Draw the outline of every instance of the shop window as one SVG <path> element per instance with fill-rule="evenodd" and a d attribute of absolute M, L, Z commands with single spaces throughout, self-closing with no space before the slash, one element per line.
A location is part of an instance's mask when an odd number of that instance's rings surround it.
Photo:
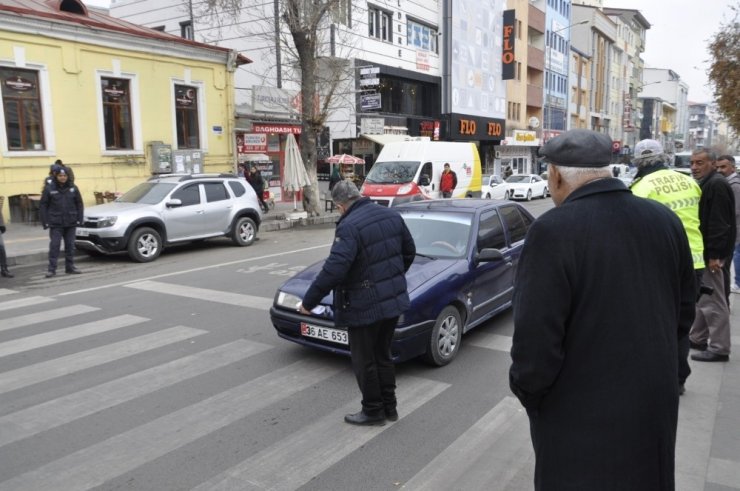
<path fill-rule="evenodd" d="M 368 36 L 385 41 L 392 42 L 392 15 L 389 13 L 374 7 L 368 7 Z"/>
<path fill-rule="evenodd" d="M 436 28 L 425 25 L 407 18 L 407 45 L 413 46 L 414 48 L 429 51 L 434 53 L 438 53 L 438 32 Z"/>
<path fill-rule="evenodd" d="M 126 79 L 100 77 L 103 114 L 103 120 L 105 139 L 106 150 L 133 149 L 130 86 L 130 81 Z"/>
<path fill-rule="evenodd" d="M 200 148 L 199 124 L 198 103 L 198 87 L 182 85 L 175 85 L 175 102 L 177 141 L 178 148 L 183 149 L 191 148 L 194 149 Z"/>
<path fill-rule="evenodd" d="M 2 87 L 2 101 L 5 119 L 5 127 L 8 150 L 12 151 L 45 150 L 45 142 L 39 82 L 39 72 L 35 70 L 18 69 L 9 67 L 0 67 L 0 83 Z"/>

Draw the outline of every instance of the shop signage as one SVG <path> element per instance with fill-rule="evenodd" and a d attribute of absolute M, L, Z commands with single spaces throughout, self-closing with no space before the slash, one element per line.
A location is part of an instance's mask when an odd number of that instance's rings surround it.
<path fill-rule="evenodd" d="M 294 90 L 288 90 L 279 88 L 262 86 L 253 86 L 252 90 L 253 96 L 253 110 L 256 112 L 267 112 L 288 115 L 300 115 L 301 107 L 300 91 Z"/>
<path fill-rule="evenodd" d="M 23 78 L 17 76 L 13 78 L 9 78 L 5 80 L 5 85 L 10 89 L 17 91 L 23 92 L 34 89 L 35 87 L 33 82 Z"/>
<path fill-rule="evenodd" d="M 360 74 L 363 75 L 368 75 L 379 74 L 380 68 L 378 67 L 364 67 L 360 69 Z"/>
<path fill-rule="evenodd" d="M 435 141 L 439 140 L 440 134 L 440 121 L 436 120 L 425 120 L 419 122 L 419 136 L 428 137 L 432 140 Z"/>
<path fill-rule="evenodd" d="M 103 89 L 103 92 L 108 96 L 114 99 L 117 99 L 126 94 L 125 89 L 120 88 L 116 85 L 110 85 Z"/>
<path fill-rule="evenodd" d="M 535 131 L 513 130 L 513 143 L 520 145 L 538 145 L 538 139 Z"/>
<path fill-rule="evenodd" d="M 295 135 L 301 134 L 301 125 L 264 124 L 254 123 L 252 127 L 253 132 L 258 133 L 283 134 L 287 134 L 291 133 Z"/>
<path fill-rule="evenodd" d="M 499 140 L 504 140 L 505 124 L 505 120 L 496 118 L 487 118 L 476 116 L 456 114 L 450 114 L 451 121 L 450 128 L 450 138 L 455 139 L 474 141 Z"/>
<path fill-rule="evenodd" d="M 361 78 L 360 81 L 360 85 L 363 86 L 375 86 L 379 85 L 379 78 Z"/>
<path fill-rule="evenodd" d="M 361 111 L 380 110 L 381 108 L 381 95 L 378 93 L 373 93 L 369 94 L 361 94 L 360 98 L 361 100 Z"/>
<path fill-rule="evenodd" d="M 503 35 L 502 58 L 502 80 L 510 80 L 515 78 L 515 68 L 516 64 L 515 59 L 515 10 L 507 10 L 503 12 Z"/>
<path fill-rule="evenodd" d="M 361 118 L 361 134 L 383 134 L 385 122 L 384 118 Z"/>
<path fill-rule="evenodd" d="M 619 153 L 621 148 L 621 141 L 616 140 L 618 141 L 612 141 L 612 149 L 613 153 Z"/>
<path fill-rule="evenodd" d="M 258 152 L 263 152 L 267 151 L 267 135 L 262 133 L 247 133 L 243 134 L 237 135 L 237 153 Z"/>
<path fill-rule="evenodd" d="M 420 50 L 416 50 L 416 66 L 417 70 L 428 72 L 430 71 L 430 62 L 429 55 L 428 51 Z"/>

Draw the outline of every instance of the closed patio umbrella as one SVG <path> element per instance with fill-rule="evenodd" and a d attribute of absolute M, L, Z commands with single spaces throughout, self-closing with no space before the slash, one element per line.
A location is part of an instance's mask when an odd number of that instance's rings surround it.
<path fill-rule="evenodd" d="M 285 178 L 283 184 L 284 190 L 293 192 L 294 202 L 294 211 L 297 211 L 297 200 L 296 193 L 301 190 L 306 186 L 310 184 L 310 180 L 305 168 L 297 143 L 293 134 L 288 134 L 286 143 L 285 156 Z"/>

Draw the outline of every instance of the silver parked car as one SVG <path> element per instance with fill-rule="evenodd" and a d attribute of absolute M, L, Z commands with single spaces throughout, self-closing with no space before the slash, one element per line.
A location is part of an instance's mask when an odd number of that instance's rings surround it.
<path fill-rule="evenodd" d="M 246 181 L 231 174 L 170 174 L 153 177 L 138 185 L 112 202 L 87 208 L 85 212 L 83 225 L 76 230 L 76 247 L 94 253 L 112 253 L 126 251 L 131 258 L 138 262 L 147 262 L 155 260 L 166 245 L 222 236 L 230 237 L 237 246 L 248 246 L 254 242 L 261 220 L 260 206 L 254 191 Z"/>

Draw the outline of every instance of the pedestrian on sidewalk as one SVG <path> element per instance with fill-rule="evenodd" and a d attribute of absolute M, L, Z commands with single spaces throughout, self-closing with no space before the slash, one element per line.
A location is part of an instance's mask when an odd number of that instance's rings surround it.
<path fill-rule="evenodd" d="M 457 184 L 457 180 L 456 173 L 450 169 L 450 163 L 445 163 L 443 171 L 441 175 L 440 182 L 440 189 L 443 198 L 451 198 L 455 188 Z"/>
<path fill-rule="evenodd" d="M 736 163 L 733 155 L 722 155 L 717 158 L 716 166 L 716 170 L 726 178 L 731 187 L 735 201 L 735 215 L 736 231 L 735 246 L 732 258 L 727 260 L 724 267 L 725 283 L 728 305 L 730 293 L 740 293 L 740 177 L 736 171 Z M 735 279 L 731 284 L 730 263 L 734 261 Z"/>
<path fill-rule="evenodd" d="M 79 190 L 76 185 L 70 183 L 68 177 L 66 169 L 60 166 L 56 166 L 53 171 L 54 181 L 45 188 L 40 201 L 40 216 L 43 228 L 50 230 L 50 241 L 48 271 L 45 276 L 50 278 L 56 275 L 57 263 L 60 250 L 61 241 L 64 240 L 65 256 L 65 270 L 67 274 L 78 274 L 82 272 L 74 266 L 75 236 L 76 227 L 82 223 L 84 207 Z"/>
<path fill-rule="evenodd" d="M 415 257 L 415 244 L 400 214 L 389 208 L 375 205 L 369 198 L 361 196 L 354 183 L 344 180 L 336 184 L 332 191 L 332 198 L 340 214 L 332 247 L 320 273 L 309 287 L 297 310 L 307 316 L 330 291 L 334 293 L 334 320 L 337 326 L 347 326 L 352 365 L 362 396 L 362 410 L 345 416 L 345 422 L 356 425 L 384 425 L 386 420 L 394 421 L 398 419 L 394 365 L 391 356 L 391 344 L 399 316 L 407 310 L 410 304 L 405 275 Z"/>
<path fill-rule="evenodd" d="M 262 208 L 265 213 L 269 212 L 269 208 L 267 204 L 264 199 L 264 182 L 260 172 L 254 164 L 251 167 L 250 171 L 246 178 L 253 188 L 256 194 Z"/>
<path fill-rule="evenodd" d="M 6 231 L 6 228 L 1 207 L 0 210 L 0 276 L 8 278 L 13 278 L 14 276 L 8 269 L 7 256 L 3 237 Z"/>
<path fill-rule="evenodd" d="M 527 410 L 535 456 L 535 490 L 608 489 L 657 491 L 674 489 L 675 447 L 678 410 L 678 340 L 686 336 L 694 316 L 695 299 L 694 270 L 688 240 L 678 216 L 661 204 L 634 196 L 609 170 L 613 142 L 607 134 L 576 128 L 549 140 L 539 152 L 548 164 L 548 187 L 556 207 L 540 216 L 529 228 L 516 274 L 513 307 L 515 327 L 511 352 L 510 387 Z"/>
<path fill-rule="evenodd" d="M 699 208 L 701 189 L 692 177 L 667 168 L 668 157 L 660 143 L 656 140 L 646 139 L 637 143 L 634 150 L 633 162 L 638 170 L 630 186 L 632 193 L 637 196 L 654 200 L 664 205 L 676 213 L 682 224 L 689 240 L 694 268 L 697 299 L 705 266 L 703 253 L 704 247 L 700 229 Z M 690 347 L 688 336 L 681 338 L 678 355 L 678 371 L 679 393 L 685 393 L 685 382 L 691 372 L 688 360 Z"/>
<path fill-rule="evenodd" d="M 339 169 L 339 165 L 337 164 L 338 165 L 334 166 L 330 177 L 329 184 L 329 191 L 332 191 L 335 185 L 343 179 L 340 173 Z"/>
<path fill-rule="evenodd" d="M 714 153 L 705 149 L 692 151 L 690 163 L 692 175 L 698 182 L 702 190 L 702 194 L 699 206 L 700 226 L 704 242 L 705 270 L 702 279 L 702 284 L 713 289 L 712 295 L 702 295 L 697 303 L 696 318 L 691 328 L 690 337 L 691 347 L 701 352 L 690 355 L 692 360 L 712 362 L 729 360 L 731 342 L 729 306 L 725 289 L 725 264 L 732 256 L 736 241 L 735 200 L 731 186 L 723 176 L 715 168 L 716 158 Z"/>

